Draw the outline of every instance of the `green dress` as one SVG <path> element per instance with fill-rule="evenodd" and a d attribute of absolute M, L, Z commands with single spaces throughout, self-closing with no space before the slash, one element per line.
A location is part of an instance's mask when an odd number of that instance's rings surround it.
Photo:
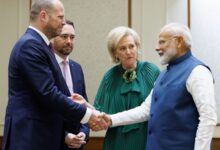
<path fill-rule="evenodd" d="M 94 105 L 97 110 L 108 113 L 108 114 L 112 114 L 133 108 L 140 105 L 145 99 L 149 94 L 153 87 L 154 83 L 160 72 L 157 66 L 148 62 L 142 62 L 138 61 L 136 69 L 136 75 L 137 75 L 136 79 L 129 83 L 126 83 L 123 78 L 123 74 L 125 71 L 121 65 L 116 65 L 106 72 L 102 80 L 95 98 Z M 103 150 L 145 150 L 146 145 L 147 133 L 147 122 L 142 122 L 144 123 L 140 123 L 129 125 L 116 127 L 108 129 L 104 141 Z"/>

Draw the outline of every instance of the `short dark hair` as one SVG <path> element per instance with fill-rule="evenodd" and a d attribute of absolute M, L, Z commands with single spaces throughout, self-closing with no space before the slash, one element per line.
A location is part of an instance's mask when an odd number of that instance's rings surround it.
<path fill-rule="evenodd" d="M 71 25 L 75 30 L 74 22 L 71 21 L 66 19 L 65 23 L 66 21 L 66 24 Z"/>

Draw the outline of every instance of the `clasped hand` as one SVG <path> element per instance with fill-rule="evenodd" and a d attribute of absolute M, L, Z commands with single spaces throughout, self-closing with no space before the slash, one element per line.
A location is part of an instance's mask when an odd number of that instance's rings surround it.
<path fill-rule="evenodd" d="M 85 139 L 86 137 L 85 133 L 81 132 L 76 135 L 71 133 L 68 133 L 65 137 L 65 142 L 68 147 L 72 149 L 76 148 L 80 148 L 82 145 L 86 144 L 86 143 Z"/>
<path fill-rule="evenodd" d="M 110 125 L 111 127 L 111 119 L 108 115 L 103 112 L 100 113 L 99 111 L 95 110 L 93 110 L 92 114 L 88 123 L 90 128 L 94 131 L 107 130 Z"/>
<path fill-rule="evenodd" d="M 81 95 L 74 93 L 71 97 L 72 101 L 73 99 L 75 103 L 76 102 L 89 108 L 92 110 L 92 113 L 90 118 L 88 122 L 89 127 L 94 131 L 107 130 L 109 126 L 110 127 L 112 123 L 111 121 L 111 117 L 108 115 L 106 113 L 97 111 L 94 107 L 85 100 Z"/>

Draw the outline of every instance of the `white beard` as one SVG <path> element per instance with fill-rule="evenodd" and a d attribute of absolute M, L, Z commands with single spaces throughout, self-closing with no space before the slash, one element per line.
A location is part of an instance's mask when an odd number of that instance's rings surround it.
<path fill-rule="evenodd" d="M 159 60 L 162 65 L 166 65 L 167 64 L 171 61 L 174 56 L 176 56 L 177 52 L 176 47 L 174 46 L 172 46 L 165 51 L 167 52 L 164 52 L 164 53 L 160 58 Z"/>
<path fill-rule="evenodd" d="M 170 62 L 170 57 L 167 55 L 165 54 L 159 58 L 159 60 L 161 64 L 161 65 L 165 65 L 168 64 L 169 60 Z"/>

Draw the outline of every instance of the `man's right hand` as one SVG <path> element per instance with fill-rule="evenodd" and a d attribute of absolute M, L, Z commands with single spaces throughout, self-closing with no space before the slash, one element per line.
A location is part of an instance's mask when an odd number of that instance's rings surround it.
<path fill-rule="evenodd" d="M 93 112 L 88 123 L 90 128 L 94 131 L 107 130 L 109 126 L 110 127 L 112 123 L 110 116 L 106 114 L 103 112 L 101 112 L 101 113 L 95 110 L 93 110 Z"/>
<path fill-rule="evenodd" d="M 102 112 L 101 113 L 95 110 L 94 111 L 93 109 L 92 114 L 88 122 L 90 128 L 94 131 L 107 130 L 109 126 L 109 122 L 103 118 L 106 114 Z"/>
<path fill-rule="evenodd" d="M 88 122 L 90 128 L 94 131 L 106 130 L 111 124 L 111 119 L 108 115 L 103 112 L 101 113 L 98 111 L 90 104 L 80 95 L 76 93 L 73 93 L 71 97 L 70 97 L 73 101 L 85 106 L 91 109 L 92 111 L 92 113 Z"/>

